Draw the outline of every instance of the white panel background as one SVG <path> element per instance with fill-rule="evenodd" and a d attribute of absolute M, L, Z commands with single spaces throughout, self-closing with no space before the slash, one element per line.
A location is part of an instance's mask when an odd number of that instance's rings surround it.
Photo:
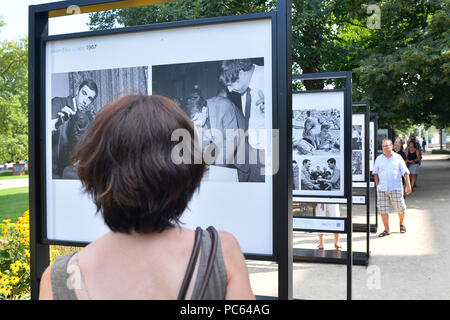
<path fill-rule="evenodd" d="M 95 207 L 86 195 L 82 194 L 80 181 L 69 180 L 52 180 L 51 171 L 51 131 L 50 127 L 51 107 L 51 74 L 55 73 L 141 66 L 149 66 L 149 86 L 151 86 L 151 66 L 155 65 L 222 60 L 227 59 L 264 57 L 266 128 L 272 129 L 272 23 L 270 18 L 258 20 L 148 31 L 74 39 L 49 41 L 46 45 L 46 127 L 47 238 L 53 240 L 91 242 L 108 231 L 99 214 L 95 216 Z M 237 238 L 244 253 L 272 255 L 273 251 L 273 195 L 272 176 L 266 176 L 266 183 L 220 183 L 206 182 L 201 185 L 200 192 L 195 195 L 182 219 L 186 227 L 194 228 L 198 225 L 203 227 L 214 225 L 217 229 L 232 232 Z M 268 134 L 267 158 L 271 157 L 271 135 Z M 86 50 L 86 46 L 96 44 L 96 50 Z"/>

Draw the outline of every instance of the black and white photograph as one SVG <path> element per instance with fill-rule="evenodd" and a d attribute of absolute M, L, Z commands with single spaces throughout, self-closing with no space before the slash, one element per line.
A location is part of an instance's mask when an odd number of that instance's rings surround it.
<path fill-rule="evenodd" d="M 363 113 L 356 113 L 352 115 L 352 181 L 358 182 L 365 181 L 365 154 L 366 150 L 365 141 L 366 123 L 365 125 L 366 115 Z"/>
<path fill-rule="evenodd" d="M 344 142 L 344 95 L 342 91 L 329 91 L 318 92 L 299 92 L 293 93 L 293 106 L 292 123 L 293 127 L 292 138 L 293 162 L 294 181 L 293 196 L 340 196 L 344 194 L 344 188 L 343 184 L 344 174 Z M 298 184 L 296 173 L 296 164 L 298 168 Z"/>
<path fill-rule="evenodd" d="M 383 153 L 382 146 L 382 142 L 384 139 L 388 139 L 388 129 L 378 129 L 377 136 L 377 146 L 378 154 L 382 154 Z"/>
<path fill-rule="evenodd" d="M 362 125 L 352 125 L 352 150 L 362 150 L 362 146 L 363 142 L 362 137 Z"/>
<path fill-rule="evenodd" d="M 266 113 L 272 111 L 266 109 L 264 87 L 264 58 L 247 58 L 152 66 L 152 94 L 164 95 L 173 99 L 191 119 L 201 140 L 203 150 L 214 150 L 213 158 L 209 166 L 204 180 L 208 181 L 253 182 L 265 182 L 264 165 L 266 145 L 265 136 L 260 133 L 266 129 Z M 233 141 L 233 150 L 227 150 L 226 135 L 240 130 L 243 133 L 248 132 L 248 138 L 241 134 Z M 216 136 L 213 132 L 220 132 L 221 137 Z M 239 157 L 239 153 L 245 157 Z"/>
<path fill-rule="evenodd" d="M 369 126 L 369 169 L 371 173 L 372 171 L 374 166 L 375 156 L 374 151 L 375 153 L 375 123 L 372 121 L 370 121 Z"/>
<path fill-rule="evenodd" d="M 362 175 L 363 169 L 363 155 L 362 151 L 357 150 L 353 150 L 352 153 L 352 175 Z"/>
<path fill-rule="evenodd" d="M 340 121 L 341 115 L 339 110 L 332 108 L 324 110 L 306 109 L 308 110 L 293 110 L 293 153 L 301 155 L 315 155 L 340 154 L 340 132 L 341 126 Z"/>
<path fill-rule="evenodd" d="M 313 157 L 315 158 L 304 157 L 300 165 L 300 184 L 301 190 L 310 190 L 333 191 L 340 190 L 341 174 L 339 167 L 340 163 L 334 158 L 322 158 Z"/>
<path fill-rule="evenodd" d="M 100 70 L 59 73 L 51 74 L 51 114 L 52 148 L 52 178 L 74 180 L 78 179 L 76 171 L 70 160 L 75 146 L 85 133 L 89 125 L 101 109 L 110 102 L 124 95 L 141 93 L 147 95 L 148 67 L 134 67 L 130 68 L 123 68 Z"/>

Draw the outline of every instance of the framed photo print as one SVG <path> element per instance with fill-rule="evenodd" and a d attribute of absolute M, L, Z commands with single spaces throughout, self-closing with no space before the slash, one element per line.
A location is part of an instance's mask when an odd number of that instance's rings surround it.
<path fill-rule="evenodd" d="M 366 149 L 365 142 L 365 134 L 366 130 L 365 125 L 365 114 L 356 113 L 352 115 L 352 181 L 358 182 L 365 181 L 365 155 Z"/>
<path fill-rule="evenodd" d="M 344 196 L 344 131 L 344 103 L 345 95 L 343 90 L 324 90 L 313 92 L 294 92 L 293 97 L 293 131 L 292 135 L 293 159 L 293 196 L 327 196 Z"/>
<path fill-rule="evenodd" d="M 371 173 L 373 169 L 376 156 L 375 155 L 375 123 L 374 121 L 370 121 L 369 126 L 369 169 Z"/>
<path fill-rule="evenodd" d="M 86 244 L 98 238 L 108 231 L 92 200 L 84 193 L 71 159 L 73 149 L 99 111 L 111 101 L 128 94 L 155 94 L 167 96 L 176 102 L 192 121 L 203 148 L 203 157 L 209 153 L 211 157 L 205 177 L 181 218 L 183 226 L 190 228 L 214 226 L 218 229 L 227 230 L 236 236 L 245 254 L 274 257 L 274 194 L 273 177 L 269 168 L 272 162 L 272 132 L 276 111 L 273 107 L 276 70 L 276 33 L 274 13 L 180 22 L 48 37 L 44 43 L 45 61 L 45 116 L 45 184 L 45 240 L 54 243 Z M 232 135 L 241 130 L 248 134 L 242 138 Z M 329 135 L 323 134 L 323 144 Z M 248 232 L 250 225 L 253 232 Z"/>

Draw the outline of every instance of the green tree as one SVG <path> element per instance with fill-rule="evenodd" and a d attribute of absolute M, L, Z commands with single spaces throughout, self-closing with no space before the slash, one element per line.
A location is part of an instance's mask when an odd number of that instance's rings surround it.
<path fill-rule="evenodd" d="M 298 73 L 302 71 L 306 73 L 326 71 L 332 71 L 338 65 L 343 65 L 338 60 L 345 61 L 347 56 L 344 47 L 336 45 L 337 35 L 337 30 L 332 27 L 347 19 L 350 11 L 362 1 L 334 0 L 293 0 L 293 31 L 292 38 L 293 50 L 292 55 L 294 72 Z M 99 12 L 90 15 L 90 28 L 94 30 L 112 28 L 118 25 L 129 26 L 190 19 L 262 12 L 267 12 L 276 9 L 276 1 L 234 0 L 186 0 L 157 5 Z M 304 84 L 309 89 L 323 88 L 323 81 L 309 81 Z"/>
<path fill-rule="evenodd" d="M 21 159 L 28 160 L 28 79 L 27 74 L 28 58 L 27 54 L 28 50 L 28 43 L 26 39 L 15 41 L 2 41 L 0 44 L 0 161 L 16 161 Z"/>
<path fill-rule="evenodd" d="M 353 101 L 369 101 L 372 111 L 378 112 L 381 125 L 390 125 L 397 128 L 405 128 L 415 123 L 443 127 L 448 126 L 450 121 L 449 98 L 449 16 L 449 0 L 382 0 L 377 2 L 362 0 L 293 0 L 292 33 L 292 59 L 294 72 L 312 73 L 351 70 L 353 74 Z M 276 7 L 276 1 L 196 0 L 185 0 L 161 5 L 117 10 L 92 14 L 90 25 L 92 29 L 112 28 L 117 24 L 127 26 L 179 20 L 270 11 Z M 369 27 L 367 7 L 371 4 L 377 4 L 381 12 L 381 25 L 379 29 Z M 306 81 L 303 85 L 308 89 L 321 89 L 324 85 L 324 81 Z M 341 82 L 332 80 L 338 86 L 342 86 Z M 298 88 L 301 84 L 295 84 L 293 88 Z"/>
<path fill-rule="evenodd" d="M 270 10 L 274 7 L 274 1 L 254 0 L 184 0 L 148 6 L 136 7 L 98 12 L 90 14 L 90 20 L 89 25 L 92 30 L 110 29 L 117 25 L 128 26 L 133 26 L 147 24 L 186 20 L 201 18 L 263 12 Z"/>
<path fill-rule="evenodd" d="M 450 125 L 450 111 L 449 106 L 450 34 L 449 29 L 450 21 L 449 2 L 436 0 L 410 1 L 387 0 L 380 2 L 381 14 L 381 28 L 373 30 L 361 35 L 359 39 L 360 47 L 351 66 L 355 74 L 354 83 L 354 97 L 359 100 L 369 101 L 374 110 L 378 111 L 382 123 L 401 128 L 407 127 L 413 124 L 434 124 L 441 128 Z"/>

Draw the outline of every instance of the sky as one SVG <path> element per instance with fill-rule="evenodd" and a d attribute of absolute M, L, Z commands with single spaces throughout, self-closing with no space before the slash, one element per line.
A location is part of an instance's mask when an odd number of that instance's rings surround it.
<path fill-rule="evenodd" d="M 5 23 L 6 25 L 0 28 L 0 41 L 7 40 L 15 40 L 28 35 L 28 6 L 52 2 L 60 2 L 57 0 L 0 0 L 0 15 Z M 89 21 L 88 14 L 82 14 L 73 16 L 53 18 L 49 19 L 49 35 L 86 31 L 90 30 L 86 24 Z"/>

